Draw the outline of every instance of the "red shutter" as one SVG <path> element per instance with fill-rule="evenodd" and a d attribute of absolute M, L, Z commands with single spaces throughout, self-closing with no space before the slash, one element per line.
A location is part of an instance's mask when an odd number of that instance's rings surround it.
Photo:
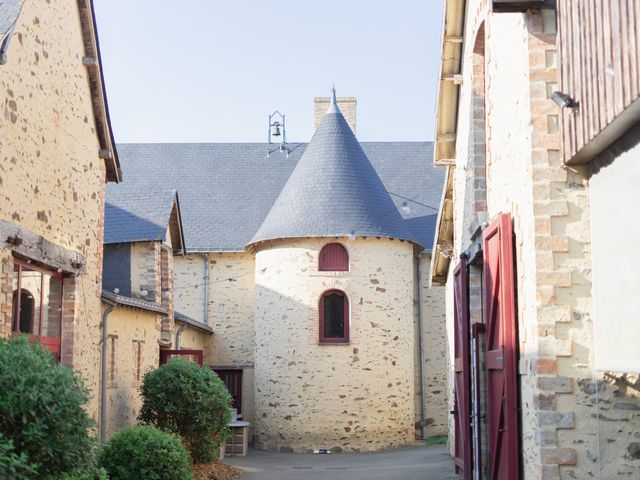
<path fill-rule="evenodd" d="M 462 480 L 471 480 L 471 448 L 472 444 L 470 424 L 471 420 L 470 391 L 470 367 L 468 289 L 468 275 L 466 257 L 462 256 L 459 264 L 454 272 L 454 323 L 455 393 L 454 419 L 455 423 L 455 472 L 460 475 Z"/>
<path fill-rule="evenodd" d="M 487 404 L 488 446 L 489 451 L 488 466 L 488 479 L 493 480 L 520 480 L 519 455 L 519 444 L 517 372 L 518 351 L 517 330 L 515 311 L 512 225 L 510 214 L 503 214 L 483 232 L 483 245 L 486 331 Z"/>
<path fill-rule="evenodd" d="M 348 254 L 344 246 L 338 243 L 332 243 L 324 246 L 321 251 L 319 257 L 319 271 L 349 271 L 349 261 Z"/>

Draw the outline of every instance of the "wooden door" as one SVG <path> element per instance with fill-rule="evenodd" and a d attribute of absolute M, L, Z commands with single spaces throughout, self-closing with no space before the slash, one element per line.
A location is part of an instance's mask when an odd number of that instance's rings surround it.
<path fill-rule="evenodd" d="M 243 371 L 238 369 L 214 369 L 215 372 L 223 382 L 232 398 L 232 407 L 235 408 L 238 414 L 242 414 L 242 395 Z"/>
<path fill-rule="evenodd" d="M 454 271 L 454 347 L 455 369 L 454 399 L 455 441 L 455 471 L 462 480 L 470 480 L 472 471 L 471 464 L 471 455 L 472 441 L 471 434 L 470 375 L 469 328 L 469 309 L 468 304 L 469 292 L 468 273 L 465 255 L 461 256 L 460 262 Z"/>
<path fill-rule="evenodd" d="M 518 419 L 517 365 L 518 357 L 517 327 L 515 311 L 515 298 L 512 226 L 510 214 L 503 214 L 483 232 L 483 243 L 485 303 L 484 310 L 486 321 L 486 370 L 487 392 L 488 480 L 520 480 L 519 451 L 520 441 Z"/>

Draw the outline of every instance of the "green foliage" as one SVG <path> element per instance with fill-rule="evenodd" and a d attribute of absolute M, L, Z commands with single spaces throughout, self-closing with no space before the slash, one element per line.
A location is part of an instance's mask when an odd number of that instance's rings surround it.
<path fill-rule="evenodd" d="M 181 442 L 180 438 L 152 427 L 139 425 L 124 429 L 116 433 L 102 448 L 99 453 L 99 463 L 107 472 L 110 480 L 127 480 L 134 479 L 157 480 L 191 480 L 192 476 L 190 472 L 188 452 Z"/>
<path fill-rule="evenodd" d="M 25 454 L 24 453 L 18 454 L 15 452 L 12 441 L 5 438 L 0 432 L 0 478 L 16 480 L 21 479 L 26 479 L 30 478 L 36 474 L 34 466 L 30 464 Z"/>
<path fill-rule="evenodd" d="M 231 398 L 224 384 L 212 370 L 183 360 L 174 358 L 166 364 L 145 374 L 141 388 L 143 403 L 139 416 L 140 421 L 181 436 L 191 453 L 192 460 L 196 463 L 205 463 L 215 460 L 220 446 L 228 436 L 228 426 L 231 416 Z"/>
<path fill-rule="evenodd" d="M 424 441 L 427 445 L 446 445 L 448 441 L 448 436 L 446 435 L 438 435 L 436 436 L 431 436 L 427 437 Z"/>
<path fill-rule="evenodd" d="M 37 472 L 29 478 L 54 479 L 75 475 L 79 472 L 91 472 L 95 443 L 88 431 L 95 425 L 83 408 L 88 400 L 88 392 L 78 375 L 68 368 L 57 364 L 51 354 L 38 345 L 30 345 L 25 337 L 0 340 L 0 435 L 11 440 L 15 454 Z"/>

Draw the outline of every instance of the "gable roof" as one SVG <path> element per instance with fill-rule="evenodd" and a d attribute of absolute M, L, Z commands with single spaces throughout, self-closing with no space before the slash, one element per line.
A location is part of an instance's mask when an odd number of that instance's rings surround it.
<path fill-rule="evenodd" d="M 105 229 L 104 244 L 127 243 L 142 241 L 160 241 L 166 238 L 168 230 L 173 226 L 177 232 L 173 232 L 172 241 L 174 250 L 184 250 L 184 244 L 178 195 L 175 190 L 152 189 L 144 190 L 139 189 L 120 188 L 125 184 L 107 185 L 107 200 L 105 206 Z"/>
<path fill-rule="evenodd" d="M 244 251 L 246 244 L 253 238 L 307 147 L 305 143 L 289 143 L 289 156 L 279 152 L 278 147 L 264 143 L 155 143 L 151 144 L 119 144 L 118 149 L 126 180 L 120 184 L 107 184 L 107 203 L 117 193 L 134 195 L 143 192 L 178 190 L 187 251 L 204 251 L 221 252 Z M 443 181 L 444 172 L 433 167 L 432 160 L 433 147 L 431 142 L 361 142 L 362 147 L 396 206 L 421 245 L 430 251 Z M 145 218 L 145 211 L 140 211 L 141 218 Z"/>
<path fill-rule="evenodd" d="M 260 227 L 249 243 L 250 247 L 265 241 L 284 238 L 377 236 L 411 241 L 419 245 L 418 237 L 409 229 L 337 105 L 334 92 L 332 103 L 305 151 Z"/>

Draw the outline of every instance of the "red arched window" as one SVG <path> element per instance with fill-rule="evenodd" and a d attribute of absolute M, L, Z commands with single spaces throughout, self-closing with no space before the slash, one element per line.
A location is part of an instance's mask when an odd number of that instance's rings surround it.
<path fill-rule="evenodd" d="M 340 243 L 331 243 L 324 246 L 321 251 L 319 257 L 319 271 L 349 271 L 349 258 L 346 249 Z"/>
<path fill-rule="evenodd" d="M 349 303 L 347 295 L 343 292 L 339 290 L 328 290 L 321 296 L 319 304 L 319 339 L 320 343 L 349 343 Z"/>

